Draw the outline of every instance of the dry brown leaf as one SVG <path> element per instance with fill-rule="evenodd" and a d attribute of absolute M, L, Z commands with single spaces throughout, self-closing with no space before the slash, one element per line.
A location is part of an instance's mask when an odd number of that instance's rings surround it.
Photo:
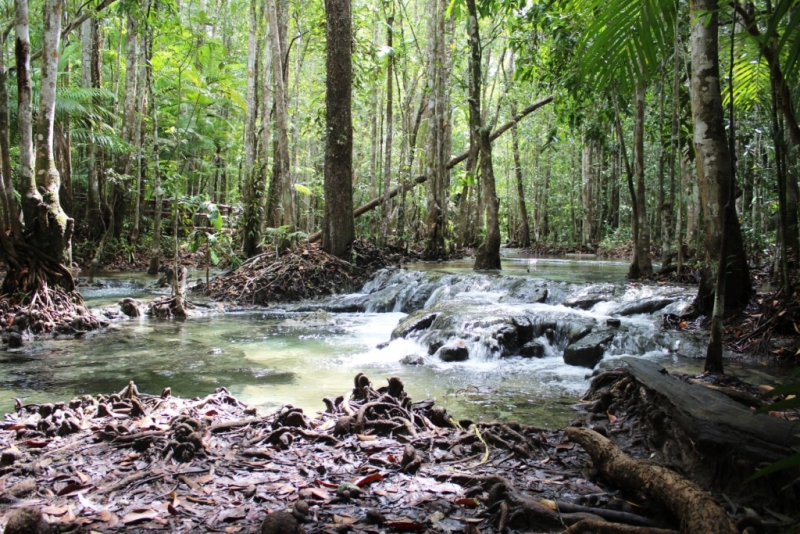
<path fill-rule="evenodd" d="M 159 514 L 156 510 L 150 509 L 136 509 L 131 512 L 127 514 L 122 518 L 122 522 L 127 525 L 144 521 L 148 521 L 157 518 Z"/>
<path fill-rule="evenodd" d="M 60 517 L 68 512 L 68 508 L 66 507 L 47 506 L 41 509 L 42 513 L 53 516 Z"/>
<path fill-rule="evenodd" d="M 356 523 L 358 519 L 345 515 L 338 515 L 334 514 L 334 523 L 341 525 L 350 525 Z"/>

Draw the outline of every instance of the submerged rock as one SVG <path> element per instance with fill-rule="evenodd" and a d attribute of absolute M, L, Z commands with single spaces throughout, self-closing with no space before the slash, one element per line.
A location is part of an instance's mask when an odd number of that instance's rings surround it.
<path fill-rule="evenodd" d="M 595 332 L 578 341 L 567 346 L 564 351 L 563 358 L 564 362 L 569 365 L 594 368 L 603 357 L 606 347 L 613 339 L 614 335 L 607 332 Z"/>
<path fill-rule="evenodd" d="M 413 366 L 420 365 L 425 365 L 425 358 L 426 357 L 414 354 L 409 354 L 400 360 L 400 363 L 404 365 L 409 365 Z"/>
<path fill-rule="evenodd" d="M 319 309 L 314 312 L 302 315 L 296 318 L 285 319 L 279 326 L 296 327 L 307 327 L 332 326 L 336 324 L 336 319 L 328 312 L 322 309 Z"/>
<path fill-rule="evenodd" d="M 676 301 L 676 297 L 650 297 L 623 304 L 614 310 L 613 314 L 617 316 L 626 316 L 645 313 L 650 314 L 662 309 Z"/>
<path fill-rule="evenodd" d="M 436 354 L 443 362 L 452 362 L 465 361 L 469 359 L 469 350 L 465 341 L 461 340 L 457 340 L 448 343 L 439 348 Z"/>

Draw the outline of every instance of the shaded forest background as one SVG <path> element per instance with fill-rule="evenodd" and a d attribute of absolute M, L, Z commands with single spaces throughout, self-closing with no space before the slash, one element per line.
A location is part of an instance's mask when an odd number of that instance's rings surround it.
<path fill-rule="evenodd" d="M 692 261 L 709 266 L 719 259 L 706 234 L 721 235 L 716 206 L 703 193 L 703 176 L 698 176 L 691 94 L 692 52 L 690 33 L 698 22 L 718 33 L 718 81 L 728 117 L 733 112 L 737 210 L 743 249 L 751 263 L 768 259 L 785 279 L 798 251 L 797 102 L 798 1 L 709 4 L 709 10 L 680 1 L 576 0 L 549 3 L 421 0 L 352 3 L 353 204 L 375 206 L 355 219 L 356 235 L 373 237 L 378 243 L 420 248 L 428 259 L 444 258 L 464 247 L 478 247 L 492 232 L 492 195 L 486 187 L 487 159 L 497 197 L 496 217 L 501 241 L 544 251 L 568 249 L 634 251 L 634 276 L 652 272 L 651 257 L 665 265 Z M 52 161 L 60 176 L 60 205 L 74 223 L 73 254 L 100 267 L 108 256 L 141 262 L 146 256 L 152 273 L 172 254 L 176 236 L 195 249 L 207 245 L 210 260 L 235 263 L 263 250 L 316 235 L 326 210 L 323 179 L 326 138 L 326 11 L 322 1 L 265 0 L 225 1 L 104 1 L 60 3 L 61 38 L 58 44 Z M 23 191 L 18 74 L 14 45 L 22 0 L 3 3 L 2 86 L 3 173 L 6 190 Z M 47 4 L 29 3 L 33 110 L 38 109 L 44 72 L 40 52 L 45 45 Z M 484 149 L 481 140 L 530 105 L 551 96 L 554 100 L 513 125 Z M 25 195 L 6 195 L 12 205 Z"/>

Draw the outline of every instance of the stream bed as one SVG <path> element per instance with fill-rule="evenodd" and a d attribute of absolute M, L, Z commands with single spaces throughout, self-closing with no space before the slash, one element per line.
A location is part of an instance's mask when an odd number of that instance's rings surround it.
<path fill-rule="evenodd" d="M 655 360 L 671 370 L 700 373 L 704 339 L 660 329 L 660 313 L 679 310 L 689 302 L 695 289 L 625 282 L 626 262 L 567 259 L 529 258 L 507 255 L 501 274 L 474 274 L 470 261 L 421 264 L 378 272 L 359 293 L 277 307 L 222 313 L 181 321 L 142 318 L 119 320 L 103 331 L 90 333 L 83 339 L 36 341 L 14 351 L 0 352 L 0 412 L 12 412 L 14 397 L 25 403 L 61 401 L 76 395 L 118 392 L 132 379 L 142 391 L 156 394 L 169 385 L 174 395 L 189 397 L 206 395 L 223 386 L 243 402 L 271 409 L 288 403 L 304 408 L 309 415 L 324 408 L 320 399 L 345 394 L 357 373 L 364 372 L 380 387 L 389 376 L 400 376 L 413 399 L 433 398 L 456 416 L 482 420 L 515 420 L 550 427 L 562 426 L 575 414 L 572 407 L 587 388 L 592 368 L 564 364 L 563 353 L 580 343 L 602 342 L 600 368 L 615 366 L 614 360 L 627 354 Z M 148 288 L 153 279 L 138 273 L 106 276 L 104 286 L 82 290 L 89 306 L 109 306 L 124 296 L 146 299 L 160 291 Z M 731 363 L 727 371 L 760 384 L 774 382 L 761 366 Z M 468 354 L 466 361 L 443 361 L 448 346 Z M 651 313 L 635 313 L 642 302 L 659 309 Z M 533 346 L 539 357 L 522 357 Z M 609 319 L 620 321 L 618 326 L 608 327 Z"/>

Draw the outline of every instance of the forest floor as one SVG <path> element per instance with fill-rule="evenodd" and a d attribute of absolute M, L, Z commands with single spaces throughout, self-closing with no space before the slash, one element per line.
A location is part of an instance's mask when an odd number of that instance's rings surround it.
<path fill-rule="evenodd" d="M 42 519 L 66 532 L 207 532 L 284 534 L 366 532 L 501 532 L 507 529 L 558 533 L 579 522 L 603 522 L 607 532 L 666 533 L 678 528 L 687 519 L 664 503 L 664 497 L 643 488 L 610 483 L 614 473 L 566 435 L 589 436 L 615 449 L 614 442 L 641 468 L 665 462 L 644 414 L 652 410 L 643 386 L 622 369 L 597 376 L 568 432 L 512 423 L 455 422 L 434 401 L 411 402 L 398 378 L 376 390 L 363 373 L 356 376 L 353 390 L 334 400 L 324 399 L 326 410 L 312 417 L 289 405 L 264 417 L 222 388 L 202 399 L 172 398 L 167 388 L 160 396 L 139 394 L 132 382 L 118 394 L 80 397 L 64 403 L 20 406 L 0 424 L 0 527 L 6 525 L 6 534 L 49 532 L 29 526 L 15 531 L 17 521 Z M 746 491 L 720 495 L 704 504 L 748 525 L 787 522 L 778 496 L 754 504 Z M 703 532 L 703 525 L 689 525 L 683 532 Z"/>

